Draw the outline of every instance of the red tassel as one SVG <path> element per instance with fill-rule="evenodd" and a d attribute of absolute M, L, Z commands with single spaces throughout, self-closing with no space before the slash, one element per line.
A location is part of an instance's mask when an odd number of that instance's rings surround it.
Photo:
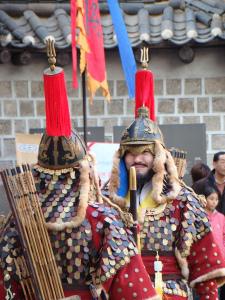
<path fill-rule="evenodd" d="M 71 125 L 69 109 L 66 89 L 64 75 L 64 71 L 62 70 L 57 74 L 44 74 L 44 86 L 45 100 L 46 122 L 46 131 L 49 136 L 64 136 L 71 137 Z"/>
<path fill-rule="evenodd" d="M 155 116 L 155 111 L 154 90 L 154 80 L 153 73 L 149 70 L 140 70 L 136 72 L 135 81 L 135 102 L 136 100 L 135 107 L 135 117 L 137 117 L 137 112 L 139 107 L 144 106 L 148 107 L 149 109 L 149 118 L 153 121 L 155 121 L 156 117 Z"/>

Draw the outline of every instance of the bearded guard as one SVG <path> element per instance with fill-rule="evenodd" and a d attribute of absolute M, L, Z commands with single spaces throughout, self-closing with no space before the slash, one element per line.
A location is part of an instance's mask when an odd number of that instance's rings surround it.
<path fill-rule="evenodd" d="M 115 154 L 109 187 L 110 198 L 124 209 L 128 209 L 130 205 L 130 198 L 128 186 L 129 179 L 128 174 L 129 169 L 134 166 L 137 172 L 138 221 L 141 227 L 141 235 L 140 233 L 142 259 L 149 274 L 161 299 L 182 300 L 192 298 L 190 288 L 195 288 L 201 300 L 206 299 L 214 300 L 218 298 L 217 287 L 223 284 L 225 280 L 225 264 L 218 247 L 214 240 L 206 213 L 196 194 L 179 179 L 177 169 L 170 152 L 165 146 L 162 133 L 156 123 L 150 119 L 151 115 L 149 111 L 150 98 L 153 94 L 153 74 L 146 69 L 137 72 L 136 77 L 136 110 L 137 114 L 135 119 L 122 135 L 119 149 Z M 148 161 L 143 161 L 144 154 L 148 157 Z"/>

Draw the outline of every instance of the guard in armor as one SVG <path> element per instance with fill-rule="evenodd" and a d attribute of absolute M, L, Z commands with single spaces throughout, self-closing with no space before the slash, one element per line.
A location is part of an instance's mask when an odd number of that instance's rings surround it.
<path fill-rule="evenodd" d="M 123 212 L 118 206 L 101 196 L 93 157 L 89 155 L 81 138 L 75 130 L 71 131 L 68 105 L 64 79 L 63 69 L 52 66 L 44 72 L 45 107 L 46 111 L 46 131 L 43 135 L 39 146 L 38 163 L 33 168 L 33 176 L 39 197 L 41 207 L 48 230 L 56 264 L 61 280 L 65 299 L 75 300 L 108 299 L 120 300 L 143 299 L 157 300 L 158 298 L 141 259 L 129 228 L 132 224 L 132 217 L 128 214 Z M 19 300 L 30 299 L 24 292 L 23 285 L 16 269 L 15 262 L 19 256 L 23 261 L 23 253 L 20 248 L 20 242 L 13 218 L 10 219 L 1 232 L 0 247 L 0 260 L 1 272 L 0 291 L 1 299 L 15 299 Z"/>
<path fill-rule="evenodd" d="M 191 288 L 195 289 L 201 300 L 206 299 L 214 300 L 218 299 L 217 288 L 225 282 L 225 263 L 218 247 L 214 240 L 206 213 L 197 195 L 178 178 L 177 170 L 170 152 L 166 149 L 160 129 L 155 122 L 150 119 L 149 109 L 147 104 L 152 93 L 153 87 L 152 73 L 145 69 L 136 72 L 136 99 L 140 104 L 136 105 L 137 115 L 135 119 L 122 135 L 119 149 L 115 154 L 109 187 L 110 198 L 126 211 L 130 206 L 130 192 L 128 188 L 129 179 L 128 171 L 135 166 L 137 181 L 136 202 L 140 232 L 140 247 L 143 261 L 150 276 L 155 285 L 156 291 L 161 295 L 161 299 L 173 300 L 192 299 Z"/>

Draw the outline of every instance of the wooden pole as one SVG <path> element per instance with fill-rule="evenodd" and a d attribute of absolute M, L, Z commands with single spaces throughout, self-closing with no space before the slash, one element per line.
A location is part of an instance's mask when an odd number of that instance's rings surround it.
<path fill-rule="evenodd" d="M 83 137 L 85 145 L 87 145 L 87 107 L 86 90 L 86 77 L 85 72 L 86 74 L 85 70 L 82 74 L 82 92 L 83 108 Z"/>
<path fill-rule="evenodd" d="M 129 183 L 130 201 L 130 207 L 129 211 L 132 215 L 133 216 L 134 224 L 132 228 L 132 230 L 134 237 L 139 253 L 141 252 L 140 237 L 140 235 L 138 231 L 139 230 L 138 225 L 137 205 L 137 195 L 136 197 L 137 189 L 136 175 L 136 171 L 135 167 L 131 167 L 129 171 Z"/>

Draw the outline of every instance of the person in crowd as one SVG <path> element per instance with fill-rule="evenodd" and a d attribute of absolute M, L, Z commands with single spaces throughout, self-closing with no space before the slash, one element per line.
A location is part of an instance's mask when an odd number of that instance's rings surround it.
<path fill-rule="evenodd" d="M 221 213 L 216 210 L 216 208 L 218 204 L 219 198 L 217 190 L 210 186 L 205 186 L 202 192 L 202 193 L 206 198 L 207 203 L 206 205 L 206 209 L 208 216 L 212 229 L 212 231 L 214 235 L 216 241 L 221 250 L 222 255 L 224 256 L 224 261 L 225 259 L 225 216 Z"/>
<path fill-rule="evenodd" d="M 201 162 L 199 162 L 195 164 L 194 163 L 193 167 L 192 167 L 190 172 L 192 180 L 192 185 L 199 180 L 206 177 L 210 174 L 210 170 L 209 166 Z"/>
<path fill-rule="evenodd" d="M 225 264 L 220 250 L 213 236 L 207 215 L 196 194 L 179 180 L 176 167 L 173 158 L 165 146 L 162 134 L 156 123 L 150 119 L 152 106 L 148 105 L 148 98 L 152 95 L 153 81 L 150 71 L 145 69 L 136 72 L 136 118 L 124 131 L 121 138 L 119 149 L 115 154 L 109 186 L 110 199 L 126 210 L 136 206 L 139 226 L 140 226 L 140 239 L 136 241 L 140 248 L 143 261 L 157 291 L 161 295 L 161 299 L 174 300 L 181 300 L 190 299 L 192 293 L 191 288 L 195 289 L 200 296 L 201 300 L 206 299 L 215 300 L 218 296 L 218 287 L 225 282 Z M 133 166 L 136 171 L 137 184 L 136 197 L 136 204 L 133 204 L 135 194 L 129 190 L 129 172 Z"/>
<path fill-rule="evenodd" d="M 210 173 L 206 178 L 201 179 L 193 184 L 193 188 L 194 190 L 197 194 L 201 194 L 201 192 L 204 188 L 204 186 L 210 186 L 214 188 L 217 192 L 219 196 L 219 202 L 217 208 L 217 210 L 225 215 L 225 151 L 222 151 L 215 153 L 213 159 L 213 169 Z"/>
<path fill-rule="evenodd" d="M 225 261 L 225 216 L 217 211 L 216 208 L 218 204 L 219 199 L 217 190 L 210 186 L 205 185 L 200 193 L 205 196 L 206 200 L 206 208 L 205 208 L 211 225 L 213 234 L 216 241 L 218 245 L 219 246 L 224 259 Z M 195 299 L 196 300 L 200 299 L 199 298 L 196 294 Z M 220 299 L 223 300 L 222 296 L 221 294 Z M 220 294 L 220 291 L 217 292 Z"/>
<path fill-rule="evenodd" d="M 42 137 L 39 147 L 38 162 L 33 168 L 33 175 L 40 201 L 41 207 L 49 233 L 51 244 L 64 291 L 65 299 L 71 300 L 124 299 L 155 300 L 159 299 L 152 285 L 147 272 L 139 255 L 129 227 L 133 224 L 130 214 L 125 213 L 116 205 L 101 196 L 98 178 L 96 174 L 93 157 L 87 153 L 86 146 L 76 131 L 71 129 L 71 125 L 63 72 L 61 68 L 55 67 L 44 71 L 44 83 L 46 107 L 46 130 Z M 2 232 L 0 242 L 0 299 L 19 300 L 26 299 L 23 284 L 16 271 L 15 260 L 24 253 L 20 251 L 20 242 L 15 225 L 12 219 L 6 226 Z M 11 292 L 7 287 L 10 279 Z"/>
<path fill-rule="evenodd" d="M 198 194 L 202 194 L 201 193 L 205 186 L 209 186 L 213 188 L 217 191 L 219 198 L 218 204 L 216 208 L 218 212 L 223 213 L 221 214 L 225 215 L 225 151 L 220 151 L 216 153 L 215 152 L 213 159 L 213 169 L 208 176 L 208 177 L 202 179 L 194 183 L 193 186 L 194 191 Z M 225 286 L 222 286 L 220 290 L 220 295 L 221 299 L 225 299 Z"/>

